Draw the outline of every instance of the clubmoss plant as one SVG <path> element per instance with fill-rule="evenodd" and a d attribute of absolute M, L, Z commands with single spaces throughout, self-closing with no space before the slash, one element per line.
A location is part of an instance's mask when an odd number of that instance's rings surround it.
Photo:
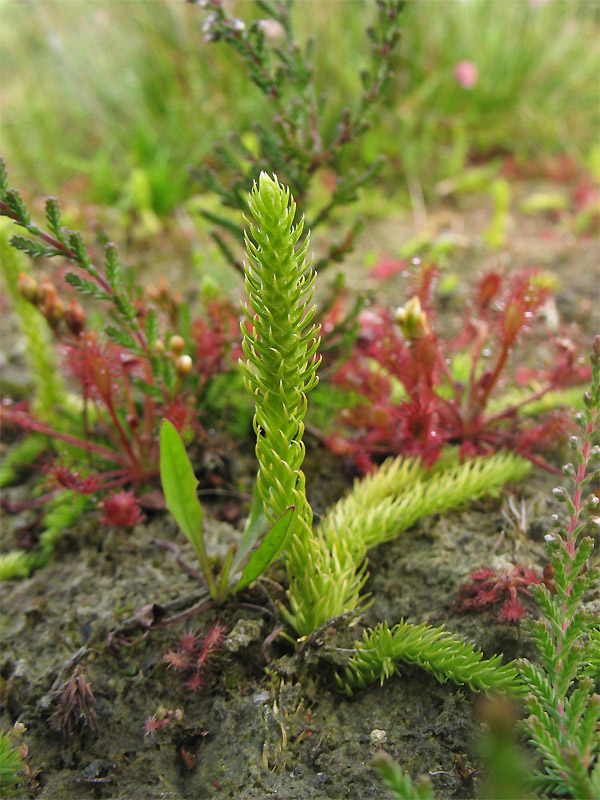
<path fill-rule="evenodd" d="M 373 630 L 365 633 L 343 675 L 336 675 L 338 687 L 350 697 L 354 690 L 363 688 L 378 680 L 382 683 L 397 672 L 398 662 L 414 664 L 431 673 L 443 684 L 449 679 L 460 685 L 465 684 L 474 691 L 514 691 L 518 686 L 518 671 L 514 665 L 501 665 L 501 656 L 497 655 L 488 660 L 484 659 L 481 651 L 459 637 L 439 627 L 433 627 L 425 624 L 417 625 L 402 622 L 390 629 L 387 623 L 380 624 Z"/>
<path fill-rule="evenodd" d="M 307 402 L 306 395 L 317 383 L 316 371 L 319 361 L 317 354 L 319 343 L 317 326 L 311 323 L 316 307 L 309 307 L 313 292 L 315 275 L 306 259 L 309 237 L 296 249 L 303 230 L 303 219 L 294 226 L 296 206 L 288 190 L 278 184 L 277 179 L 262 173 L 250 196 L 250 210 L 256 222 L 250 224 L 245 238 L 249 260 L 245 273 L 249 304 L 245 309 L 247 320 L 242 326 L 244 352 L 248 360 L 242 365 L 247 389 L 254 395 L 256 406 L 254 426 L 257 435 L 256 454 L 259 465 L 257 487 L 267 519 L 274 521 L 292 502 L 296 507 L 295 535 L 308 542 L 312 528 L 312 511 L 306 499 L 304 475 L 301 468 L 305 453 L 302 440 Z"/>
<path fill-rule="evenodd" d="M 13 743 L 13 738 L 10 733 L 4 732 L 0 732 L 0 791 L 3 797 L 8 797 L 14 794 L 22 780 L 19 774 L 25 767 L 25 764 L 19 750 L 19 746 Z"/>
<path fill-rule="evenodd" d="M 395 800 L 434 800 L 435 797 L 431 780 L 428 776 L 423 775 L 414 782 L 386 752 L 382 750 L 375 757 L 375 767 L 386 786 L 390 789 Z"/>
<path fill-rule="evenodd" d="M 594 545 L 591 537 L 582 535 L 593 526 L 598 527 L 598 516 L 586 520 L 583 514 L 587 508 L 597 513 L 598 497 L 593 493 L 586 499 L 584 491 L 598 474 L 590 469 L 592 459 L 600 453 L 594 443 L 597 439 L 600 414 L 600 336 L 596 336 L 593 347 L 591 388 L 584 397 L 585 406 L 576 419 L 581 434 L 570 439 L 576 462 L 565 466 L 563 470 L 572 487 L 570 492 L 563 485 L 554 490 L 554 495 L 565 507 L 566 513 L 554 517 L 556 532 L 546 537 L 548 551 L 554 571 L 555 594 L 539 584 L 528 587 L 543 613 L 541 619 L 528 625 L 528 631 L 537 648 L 540 664 L 522 661 L 521 672 L 528 691 L 524 705 L 529 715 L 525 723 L 526 733 L 542 759 L 542 767 L 534 773 L 532 784 L 536 791 L 544 795 L 595 798 L 600 796 L 600 698 L 593 681 L 598 679 L 600 628 L 598 616 L 586 610 L 583 604 L 585 592 L 598 580 L 598 569 L 588 564 Z"/>
<path fill-rule="evenodd" d="M 417 459 L 393 460 L 372 477 L 356 485 L 353 492 L 330 511 L 315 531 L 312 527 L 312 511 L 306 498 L 304 474 L 301 469 L 304 453 L 302 438 L 308 391 L 316 385 L 318 331 L 311 321 L 315 310 L 310 305 L 315 276 L 307 262 L 308 234 L 302 242 L 302 222 L 294 226 L 296 206 L 287 189 L 263 173 L 251 193 L 250 208 L 254 218 L 246 238 L 249 258 L 246 281 L 250 305 L 246 310 L 247 320 L 242 327 L 247 360 L 243 367 L 247 388 L 253 393 L 256 404 L 257 457 L 259 464 L 254 507 L 249 519 L 259 525 L 261 512 L 271 525 L 293 504 L 297 511 L 283 555 L 287 570 L 289 606 L 281 611 L 300 636 L 307 635 L 331 618 L 361 606 L 360 591 L 366 578 L 365 554 L 370 547 L 394 537 L 425 514 L 438 512 L 464 503 L 468 498 L 499 489 L 504 482 L 520 478 L 530 469 L 524 460 L 503 453 L 491 460 L 476 459 L 459 466 L 450 454 L 436 472 L 427 471 Z M 436 493 L 430 491 L 429 480 L 436 478 Z"/>
<path fill-rule="evenodd" d="M 39 788 L 39 784 L 36 778 L 36 771 L 32 768 L 29 758 L 29 749 L 22 736 L 27 729 L 23 723 L 17 721 L 8 732 L 0 731 L 0 797 L 5 798 L 16 796 L 23 797 L 24 783 L 26 779 L 29 784 L 29 794 L 35 794 Z"/>
<path fill-rule="evenodd" d="M 33 549 L 28 551 L 19 549 L 0 555 L 0 582 L 28 576 L 31 572 L 44 566 L 50 559 L 57 541 L 64 533 L 75 525 L 82 514 L 92 506 L 89 496 L 83 495 L 70 491 L 64 491 L 52 498 L 47 505 L 42 525 L 42 529 L 39 534 L 37 544 Z"/>

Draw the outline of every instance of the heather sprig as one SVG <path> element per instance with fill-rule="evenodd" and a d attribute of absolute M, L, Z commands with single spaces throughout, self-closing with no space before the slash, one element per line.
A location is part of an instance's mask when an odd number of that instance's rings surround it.
<path fill-rule="evenodd" d="M 205 190 L 216 193 L 224 207 L 245 211 L 247 180 L 257 180 L 262 172 L 276 172 L 290 187 L 298 206 L 304 211 L 318 171 L 326 168 L 335 172 L 335 183 L 328 198 L 310 217 L 307 228 L 313 229 L 329 220 L 335 209 L 353 202 L 359 189 L 375 176 L 382 164 L 379 158 L 364 170 L 343 168 L 342 160 L 349 145 L 357 142 L 372 125 L 391 79 L 394 55 L 400 36 L 399 20 L 404 0 L 376 0 L 376 20 L 368 32 L 371 43 L 369 66 L 361 73 L 363 88 L 353 108 L 346 108 L 340 113 L 337 125 L 326 119 L 327 104 L 316 88 L 313 61 L 314 42 L 311 38 L 304 47 L 298 42 L 293 25 L 293 0 L 275 3 L 262 0 L 257 3 L 264 17 L 249 24 L 229 14 L 221 0 L 210 0 L 199 4 L 209 11 L 203 27 L 206 41 L 223 43 L 237 52 L 243 63 L 248 77 L 266 99 L 271 119 L 266 124 L 259 120 L 252 126 L 257 142 L 256 148 L 250 147 L 240 135 L 233 134 L 227 143 L 214 148 L 221 167 L 218 174 L 206 166 L 193 171 Z M 212 233 L 214 240 L 230 263 L 243 273 L 242 267 L 223 235 L 233 233 L 239 241 L 242 229 L 226 216 L 206 210 L 202 214 L 218 227 Z M 340 261 L 351 248 L 363 224 L 358 219 L 350 227 L 340 242 L 333 245 L 316 266 L 321 269 L 331 262 Z"/>
<path fill-rule="evenodd" d="M 16 425 L 33 434 L 42 434 L 69 451 L 75 460 L 81 457 L 82 451 L 92 456 L 99 475 L 98 492 L 125 486 L 138 488 L 158 475 L 158 439 L 160 419 L 169 418 L 179 430 L 193 426 L 200 432 L 197 407 L 214 375 L 231 369 L 234 362 L 229 357 L 239 318 L 228 301 L 202 298 L 203 318 L 194 319 L 182 297 L 171 290 L 165 278 L 144 290 L 136 283 L 134 272 L 121 263 L 116 245 L 109 243 L 105 246 L 103 264 L 96 266 L 79 233 L 69 230 L 63 223 L 59 202 L 53 197 L 46 202 L 46 231 L 36 225 L 18 191 L 9 188 L 5 164 L 0 158 L 0 213 L 27 232 L 28 236 L 12 235 L 10 245 L 34 258 L 64 258 L 76 267 L 64 279 L 90 302 L 100 304 L 107 322 L 102 332 L 91 329 L 84 309 L 73 295 L 67 302 L 49 277 L 40 280 L 24 271 L 16 275 L 15 249 L 3 260 L 18 310 L 27 325 L 34 382 L 44 398 L 31 407 L 3 402 L 0 414 L 3 423 Z M 64 369 L 79 391 L 76 414 L 59 395 L 57 372 L 39 345 L 40 311 L 62 349 Z M 52 407 L 53 418 L 42 412 Z M 7 471 L 3 480 L 15 473 Z M 65 411 L 64 420 L 56 415 Z"/>
<path fill-rule="evenodd" d="M 555 594 L 543 586 L 530 586 L 530 592 L 540 607 L 542 615 L 539 620 L 528 625 L 527 629 L 538 650 L 539 664 L 523 660 L 521 667 L 522 677 L 527 686 L 525 727 L 529 738 L 541 757 L 542 766 L 533 777 L 532 784 L 539 793 L 592 799 L 600 794 L 600 696 L 595 689 L 592 671 L 598 664 L 599 623 L 597 617 L 583 606 L 585 593 L 598 578 L 598 569 L 588 564 L 594 546 L 591 537 L 583 535 L 593 526 L 598 527 L 598 517 L 586 518 L 586 510 L 594 512 L 598 505 L 598 497 L 592 493 L 586 497 L 585 490 L 599 473 L 591 469 L 591 461 L 600 453 L 597 445 L 600 410 L 600 336 L 596 336 L 593 347 L 591 388 L 584 396 L 584 409 L 575 417 L 580 433 L 570 439 L 575 461 L 562 468 L 571 489 L 559 485 L 554 491 L 555 498 L 564 505 L 565 513 L 554 515 L 555 533 L 546 535 L 547 549 L 554 572 Z"/>

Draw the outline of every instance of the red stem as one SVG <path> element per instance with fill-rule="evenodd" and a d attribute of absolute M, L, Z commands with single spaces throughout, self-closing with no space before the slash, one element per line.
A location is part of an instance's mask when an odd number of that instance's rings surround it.
<path fill-rule="evenodd" d="M 93 442 L 87 441 L 79 437 L 55 430 L 45 424 L 31 418 L 23 419 L 19 413 L 13 413 L 6 409 L 0 410 L 0 416 L 6 419 L 6 421 L 14 423 L 27 430 L 31 430 L 65 442 L 98 455 L 129 468 L 129 462 L 121 455 L 115 451 Z"/>

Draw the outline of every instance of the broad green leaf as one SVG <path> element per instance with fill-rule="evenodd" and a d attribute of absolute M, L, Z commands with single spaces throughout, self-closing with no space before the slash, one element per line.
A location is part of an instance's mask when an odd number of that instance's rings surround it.
<path fill-rule="evenodd" d="M 170 421 L 163 420 L 160 433 L 160 466 L 161 480 L 167 507 L 193 546 L 204 570 L 206 556 L 202 535 L 203 519 L 203 510 L 196 493 L 198 482 L 178 432 Z"/>
<path fill-rule="evenodd" d="M 264 571 L 276 558 L 286 542 L 296 510 L 295 506 L 290 506 L 276 522 L 266 535 L 258 548 L 252 554 L 248 563 L 244 569 L 241 579 L 234 588 L 236 592 L 248 585 L 261 575 Z"/>

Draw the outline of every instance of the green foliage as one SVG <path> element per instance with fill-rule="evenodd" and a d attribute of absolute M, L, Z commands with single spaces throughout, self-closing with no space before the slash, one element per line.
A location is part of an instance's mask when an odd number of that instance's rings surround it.
<path fill-rule="evenodd" d="M 409 3 L 403 16 L 403 36 L 400 51 L 403 70 L 398 82 L 402 93 L 389 118 L 388 138 L 372 137 L 369 143 L 385 154 L 399 154 L 403 171 L 413 183 L 420 182 L 427 198 L 434 181 L 462 174 L 468 154 L 486 157 L 495 152 L 514 153 L 523 163 L 542 152 L 567 152 L 581 159 L 594 144 L 598 121 L 597 95 L 599 55 L 596 13 L 591 12 L 591 3 L 561 0 L 540 4 L 494 0 L 478 0 L 474 2 Z M 455 78 L 454 67 L 464 59 L 474 62 L 478 71 L 477 84 L 471 89 L 464 89 Z"/>
<path fill-rule="evenodd" d="M 351 697 L 353 690 L 363 688 L 378 680 L 382 683 L 398 671 L 398 662 L 416 665 L 434 675 L 436 679 L 443 683 L 450 680 L 460 685 L 465 684 L 474 691 L 494 692 L 519 690 L 518 671 L 514 665 L 501 665 L 501 656 L 484 659 L 481 650 L 476 650 L 473 645 L 444 629 L 424 624 L 415 625 L 402 621 L 390 629 L 387 623 L 382 623 L 372 630 L 364 633 L 363 641 L 357 644 L 356 650 L 342 676 L 336 675 L 338 687 Z"/>
<path fill-rule="evenodd" d="M 293 566 L 294 582 L 290 583 L 289 598 L 292 614 L 287 617 L 300 635 L 307 635 L 331 618 L 360 607 L 361 603 L 360 591 L 366 579 L 365 557 L 368 550 L 376 545 L 394 538 L 424 516 L 460 507 L 476 497 L 497 493 L 506 482 L 521 480 L 532 468 L 526 460 L 509 453 L 501 453 L 485 458 L 477 458 L 460 464 L 450 452 L 433 470 L 426 470 L 418 459 L 408 458 L 390 459 L 371 475 L 355 483 L 353 490 L 328 511 L 310 540 L 295 542 L 290 554 L 290 562 Z"/>
<path fill-rule="evenodd" d="M 259 6 L 264 18 L 248 24 L 229 15 L 220 0 L 210 3 L 210 13 L 205 22 L 206 38 L 210 41 L 222 41 L 239 54 L 249 78 L 265 98 L 269 110 L 270 122 L 255 121 L 251 140 L 237 133 L 230 135 L 228 145 L 217 145 L 215 152 L 220 162 L 218 171 L 211 167 L 198 168 L 194 173 L 205 190 L 217 193 L 224 208 L 245 210 L 245 190 L 248 180 L 257 180 L 261 172 L 277 172 L 290 187 L 297 203 L 304 211 L 320 170 L 327 169 L 335 172 L 335 186 L 311 215 L 308 227 L 314 229 L 329 219 L 336 208 L 356 201 L 359 188 L 371 180 L 382 165 L 378 158 L 365 168 L 357 170 L 342 159 L 349 143 L 356 144 L 373 123 L 390 81 L 393 54 L 399 39 L 399 19 L 404 0 L 376 0 L 377 19 L 368 30 L 371 46 L 370 64 L 361 73 L 362 89 L 354 108 L 342 110 L 335 125 L 325 126 L 326 104 L 316 85 L 313 61 L 314 42 L 310 38 L 304 47 L 299 43 L 292 14 L 293 0 L 280 3 L 259 2 Z M 219 227 L 212 233 L 215 241 L 227 259 L 239 269 L 239 263 L 222 237 L 223 230 L 239 237 L 240 230 L 230 219 L 209 210 L 203 216 Z M 341 261 L 363 224 L 354 222 L 340 244 L 331 246 L 329 252 L 316 266 L 321 269 L 332 261 Z"/>
<path fill-rule="evenodd" d="M 533 786 L 539 793 L 580 798 L 596 798 L 600 791 L 600 740 L 598 736 L 600 721 L 600 697 L 592 679 L 598 677 L 598 645 L 600 638 L 598 618 L 583 607 L 584 594 L 598 580 L 598 568 L 588 566 L 594 543 L 585 533 L 592 525 L 598 526 L 598 518 L 586 519 L 584 510 L 597 508 L 598 498 L 592 493 L 586 501 L 583 492 L 597 474 L 591 468 L 591 461 L 600 451 L 594 444 L 598 437 L 598 423 L 600 416 L 600 336 L 596 336 L 593 347 L 591 388 L 584 397 L 584 410 L 575 416 L 581 433 L 570 440 L 575 460 L 562 469 L 571 486 L 570 492 L 563 485 L 554 490 L 555 499 L 564 504 L 565 513 L 554 516 L 556 532 L 546 537 L 548 554 L 554 570 L 555 593 L 551 593 L 545 586 L 529 587 L 543 614 L 540 619 L 528 625 L 527 630 L 538 651 L 539 664 L 522 661 L 521 672 L 528 691 L 524 706 L 529 716 L 525 722 L 527 734 L 542 759 L 542 768 L 534 773 Z"/>
<path fill-rule="evenodd" d="M 272 118 L 269 102 L 227 46 L 202 46 L 204 15 L 191 3 L 149 3 L 43 3 L 33 16 L 23 3 L 1 3 L 5 72 L 15 76 L 4 99 L 3 141 L 8 154 L 19 169 L 18 179 L 33 181 L 44 193 L 80 174 L 86 177 L 83 190 L 92 201 L 117 206 L 127 213 L 148 208 L 165 215 L 195 190 L 184 169 L 189 163 L 218 165 L 213 142 L 233 129 L 251 153 L 257 153 L 252 121 Z M 363 136 L 360 148 L 348 147 L 343 163 L 361 173 L 380 153 L 393 158 L 393 169 L 422 183 L 426 197 L 434 179 L 460 175 L 468 154 L 515 153 L 522 159 L 553 149 L 580 156 L 596 145 L 598 124 L 598 18 L 596 5 L 588 0 L 556 0 L 543 4 L 478 0 L 474 2 L 409 2 L 402 14 L 402 37 L 393 62 L 395 91 L 385 104 L 377 104 L 378 124 Z M 315 89 L 326 100 L 320 110 L 322 139 L 334 138 L 344 104 L 356 109 L 363 90 L 359 74 L 366 65 L 371 77 L 377 74 L 377 62 L 366 59 L 365 30 L 376 22 L 376 3 L 356 0 L 349 15 L 346 0 L 312 3 L 310 15 L 299 1 L 291 13 L 301 57 L 310 38 L 314 41 L 310 62 Z M 462 60 L 475 60 L 480 74 L 477 86 L 467 91 L 455 80 L 454 67 Z M 246 3 L 241 5 L 248 30 L 261 18 L 269 18 L 283 3 Z M 285 53 L 294 67 L 296 62 L 294 51 Z M 55 114 L 58 97 L 62 113 Z"/>
<path fill-rule="evenodd" d="M 20 753 L 18 745 L 13 742 L 13 738 L 10 733 L 4 732 L 0 732 L 0 796 L 5 797 L 13 795 L 21 782 L 19 774 L 25 767 L 25 763 Z"/>
<path fill-rule="evenodd" d="M 378 772 L 385 784 L 393 793 L 394 800 L 434 800 L 433 788 L 429 777 L 422 776 L 415 782 L 395 763 L 387 753 L 380 751 L 375 758 L 375 765 Z"/>
<path fill-rule="evenodd" d="M 175 427 L 168 420 L 164 420 L 161 426 L 160 441 L 160 468 L 162 485 L 167 507 L 194 548 L 203 570 L 212 594 L 216 591 L 214 580 L 203 543 L 203 510 L 196 493 L 198 483 L 180 437 Z"/>
<path fill-rule="evenodd" d="M 264 173 L 250 195 L 250 208 L 256 223 L 250 225 L 246 240 L 249 262 L 246 268 L 246 284 L 250 306 L 245 308 L 247 322 L 243 327 L 243 347 L 247 360 L 242 366 L 248 391 L 254 396 L 256 405 L 254 424 L 257 435 L 256 453 L 259 466 L 257 485 L 267 518 L 272 521 L 283 513 L 290 504 L 297 506 L 296 536 L 306 542 L 311 538 L 312 512 L 305 496 L 304 477 L 301 467 L 304 457 L 303 435 L 307 393 L 317 384 L 316 371 L 319 361 L 316 355 L 319 343 L 317 327 L 311 323 L 316 307 L 310 308 L 315 276 L 305 258 L 310 239 L 296 250 L 303 228 L 302 220 L 294 227 L 296 207 L 288 191 Z"/>
<path fill-rule="evenodd" d="M 255 523 L 259 518 L 251 518 L 237 555 L 231 548 L 225 559 L 219 574 L 215 575 L 205 549 L 203 537 L 203 510 L 196 494 L 197 480 L 181 439 L 174 426 L 168 420 L 164 420 L 161 427 L 160 442 L 160 463 L 161 479 L 167 507 L 194 548 L 208 587 L 211 598 L 220 603 L 228 593 L 238 591 L 257 579 L 279 554 L 287 539 L 294 516 L 293 506 L 286 509 L 279 519 L 275 521 L 256 549 L 251 549 L 257 540 L 261 530 Z M 242 575 L 237 582 L 229 580 L 243 567 Z"/>
<path fill-rule="evenodd" d="M 32 571 L 39 569 L 47 564 L 54 550 L 56 542 L 66 531 L 74 526 L 82 514 L 91 507 L 92 502 L 89 496 L 83 495 L 70 491 L 66 491 L 57 495 L 49 501 L 43 522 L 43 529 L 39 536 L 39 541 L 36 548 L 28 552 L 20 550 L 13 551 L 0 555 L 0 582 L 28 576 Z"/>
<path fill-rule="evenodd" d="M 528 416 L 536 417 L 546 412 L 559 407 L 581 410 L 583 405 L 581 386 L 572 386 L 548 391 L 540 398 L 522 406 L 521 413 Z M 512 405 L 516 405 L 524 401 L 543 386 L 538 382 L 533 382 L 527 387 L 514 387 L 496 397 L 492 397 L 487 407 L 490 414 L 499 413 Z"/>
<path fill-rule="evenodd" d="M 38 456 L 47 449 L 47 438 L 40 435 L 33 434 L 26 437 L 11 448 L 9 452 L 3 457 L 0 466 L 0 489 L 14 482 L 18 477 L 21 468 L 35 461 Z"/>

